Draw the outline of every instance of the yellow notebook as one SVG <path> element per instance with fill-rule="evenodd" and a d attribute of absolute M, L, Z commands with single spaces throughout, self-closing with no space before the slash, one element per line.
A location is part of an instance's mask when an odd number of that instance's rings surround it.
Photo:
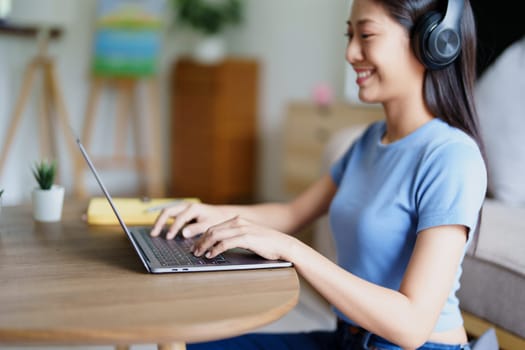
<path fill-rule="evenodd" d="M 156 198 L 146 201 L 136 198 L 113 198 L 113 202 L 126 225 L 152 225 L 155 221 L 163 207 L 183 201 L 192 202 L 201 202 L 196 198 Z M 95 197 L 90 199 L 87 212 L 87 222 L 91 225 L 119 225 L 117 218 L 105 197 Z"/>

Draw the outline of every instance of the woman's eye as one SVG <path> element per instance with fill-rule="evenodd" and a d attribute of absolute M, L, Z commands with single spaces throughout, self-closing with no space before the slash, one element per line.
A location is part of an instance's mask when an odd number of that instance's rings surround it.
<path fill-rule="evenodd" d="M 363 34 L 359 34 L 359 36 L 360 38 L 365 40 L 370 38 L 374 35 L 373 34 L 365 33 L 361 33 Z M 347 32 L 343 34 L 350 40 L 354 37 L 354 34 L 350 32 Z"/>

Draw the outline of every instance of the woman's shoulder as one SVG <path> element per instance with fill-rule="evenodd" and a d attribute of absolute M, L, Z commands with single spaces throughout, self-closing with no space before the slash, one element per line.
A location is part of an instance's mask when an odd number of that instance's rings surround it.
<path fill-rule="evenodd" d="M 479 146 L 473 138 L 464 131 L 456 127 L 450 125 L 444 121 L 438 119 L 433 123 L 434 127 L 432 128 L 431 133 L 427 139 L 427 143 L 428 151 L 448 152 L 455 151 L 473 152 L 481 154 Z"/>
<path fill-rule="evenodd" d="M 424 148 L 423 155 L 426 163 L 430 162 L 436 165 L 440 164 L 444 167 L 468 168 L 482 171 L 485 167 L 483 156 L 479 146 L 473 138 L 461 129 L 451 126 L 440 119 L 437 123 Z"/>

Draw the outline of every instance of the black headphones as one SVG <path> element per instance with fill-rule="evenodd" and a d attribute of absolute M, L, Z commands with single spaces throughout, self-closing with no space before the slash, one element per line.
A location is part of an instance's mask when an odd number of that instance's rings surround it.
<path fill-rule="evenodd" d="M 417 57 L 429 70 L 437 70 L 445 68 L 449 65 L 458 57 L 461 50 L 461 38 L 460 27 L 464 4 L 464 0 L 448 0 L 447 7 L 444 17 L 440 12 L 432 11 L 424 15 L 416 24 L 412 33 L 412 44 Z"/>

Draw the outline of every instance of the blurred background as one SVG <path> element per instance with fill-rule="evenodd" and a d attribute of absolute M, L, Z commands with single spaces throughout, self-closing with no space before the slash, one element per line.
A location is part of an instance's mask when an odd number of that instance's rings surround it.
<path fill-rule="evenodd" d="M 0 189 L 4 189 L 3 205 L 27 202 L 35 183 L 30 170 L 33 163 L 45 157 L 57 158 L 59 166 L 58 182 L 66 188 L 66 195 L 84 197 L 102 194 L 86 169 L 71 135 L 82 137 L 112 194 L 122 196 L 198 196 L 210 202 L 241 202 L 283 199 L 296 192 L 287 190 L 285 162 L 298 165 L 292 171 L 314 173 L 317 169 L 305 169 L 301 164 L 307 153 L 286 160 L 286 142 L 295 134 L 318 139 L 317 151 L 328 140 L 330 130 L 316 129 L 311 137 L 299 129 L 288 128 L 287 120 L 299 104 L 320 120 L 338 110 L 335 106 L 357 103 L 355 77 L 344 60 L 346 20 L 352 1 L 298 0 L 189 0 L 0 0 L 0 148 Z M 479 73 L 494 60 L 503 49 L 524 34 L 520 21 L 508 20 L 509 25 L 498 29 L 488 23 L 479 25 L 481 56 Z M 486 1 L 476 1 L 474 8 L 479 21 L 492 22 L 520 11 L 500 12 Z"/>
<path fill-rule="evenodd" d="M 177 4 L 170 0 L 165 1 L 25 0 L 0 0 L 4 28 L 0 36 L 0 144 L 4 143 L 16 101 L 19 97 L 28 63 L 38 54 L 38 35 L 25 35 L 4 29 L 8 27 L 57 28 L 62 34 L 49 40 L 47 53 L 55 61 L 56 74 L 71 125 L 76 135 L 82 135 L 88 102 L 90 87 L 96 74 L 93 67 L 98 27 L 97 22 L 103 14 L 101 8 L 109 12 L 116 6 L 141 9 L 153 16 L 161 18 L 157 66 L 152 78 L 159 80 L 158 108 L 160 116 L 163 170 L 162 176 L 168 196 L 171 187 L 170 170 L 172 137 L 170 126 L 173 120 L 174 82 L 177 62 L 185 57 L 204 66 L 220 65 L 223 60 L 230 58 L 252 61 L 257 67 L 255 86 L 256 108 L 254 115 L 257 129 L 255 162 L 257 171 L 254 188 L 254 199 L 283 199 L 281 167 L 283 119 L 287 102 L 293 100 L 311 100 L 315 87 L 322 83 L 332 89 L 336 99 L 342 98 L 344 93 L 345 65 L 344 59 L 346 20 L 349 5 L 347 1 L 299 0 L 277 1 L 241 0 L 241 19 L 236 23 L 226 24 L 219 33 L 226 45 L 224 57 L 212 57 L 209 62 L 195 56 L 195 47 L 201 36 L 200 32 L 177 19 Z M 5 188 L 4 205 L 29 201 L 31 189 L 36 185 L 29 169 L 34 161 L 41 158 L 38 119 L 42 87 L 36 76 L 0 174 L 0 188 Z M 113 147 L 115 136 L 116 105 L 118 92 L 110 86 L 102 88 L 96 107 L 90 150 L 93 154 L 103 154 Z M 105 183 L 114 194 L 131 195 L 144 195 L 137 192 L 140 174 L 132 169 L 117 169 L 101 170 Z M 56 138 L 58 144 L 59 182 L 66 187 L 66 194 L 72 194 L 75 180 L 71 153 L 79 154 L 78 149 L 68 150 L 71 146 L 59 129 Z M 85 178 L 87 193 L 101 194 L 89 174 Z M 227 1 L 202 1 L 212 5 L 225 5 Z M 127 153 L 133 153 L 132 140 L 127 143 Z M 146 93 L 139 88 L 137 100 Z M 204 130 L 212 125 L 198 125 Z M 184 151 L 191 152 L 191 147 Z"/>

